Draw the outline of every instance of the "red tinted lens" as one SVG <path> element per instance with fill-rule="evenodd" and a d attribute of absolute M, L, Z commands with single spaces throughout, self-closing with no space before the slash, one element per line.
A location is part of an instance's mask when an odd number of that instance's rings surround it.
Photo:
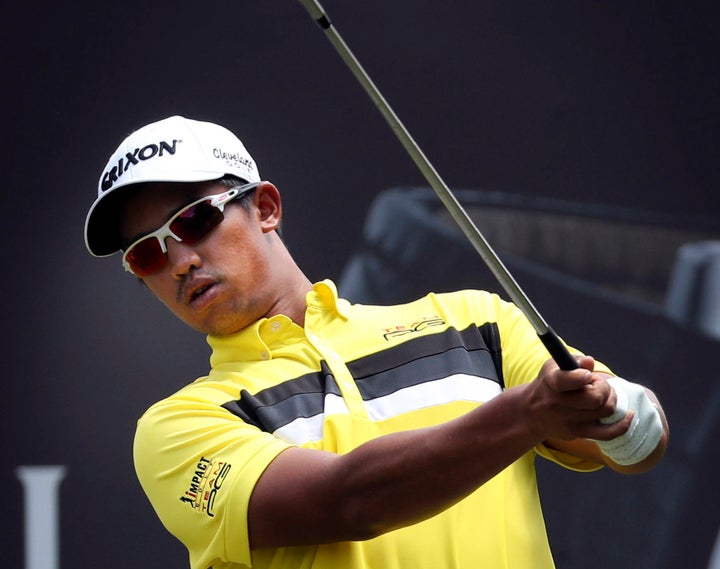
<path fill-rule="evenodd" d="M 180 213 L 180 215 L 174 219 L 170 225 L 170 230 L 181 239 L 184 243 L 191 244 L 197 243 L 203 238 L 224 219 L 223 213 L 216 207 L 212 206 L 208 200 L 191 207 Z"/>
<path fill-rule="evenodd" d="M 125 258 L 133 273 L 141 279 L 161 269 L 167 261 L 167 256 L 163 251 L 157 238 L 152 237 L 137 243 L 127 254 Z"/>
<path fill-rule="evenodd" d="M 224 219 L 224 215 L 217 207 L 210 205 L 211 201 L 207 200 L 181 211 L 169 226 L 170 231 L 183 242 L 190 245 L 197 243 Z M 139 242 L 132 247 L 125 257 L 126 261 L 135 275 L 141 278 L 151 275 L 164 267 L 167 262 L 167 254 L 163 252 L 159 239 L 153 236 Z"/>

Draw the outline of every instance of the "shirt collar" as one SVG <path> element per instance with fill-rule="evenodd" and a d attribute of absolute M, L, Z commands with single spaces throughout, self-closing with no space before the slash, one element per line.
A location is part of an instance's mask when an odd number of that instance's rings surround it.
<path fill-rule="evenodd" d="M 234 334 L 222 335 L 209 335 L 206 340 L 212 349 L 210 363 L 213 368 L 226 363 L 241 361 L 250 361 L 271 359 L 273 349 L 279 345 L 285 345 L 294 338 L 304 335 L 303 330 L 284 315 L 277 315 L 270 318 L 263 318 Z M 333 311 L 344 319 L 348 319 L 351 306 L 349 302 L 338 297 L 337 287 L 333 281 L 327 279 L 314 284 L 313 289 L 306 294 L 307 313 Z"/>
<path fill-rule="evenodd" d="M 325 279 L 314 284 L 312 290 L 306 295 L 306 302 L 309 310 L 315 309 L 324 310 L 329 309 L 333 310 L 339 315 L 345 319 L 349 318 L 351 304 L 346 299 L 339 298 L 337 288 L 334 282 L 329 279 Z"/>

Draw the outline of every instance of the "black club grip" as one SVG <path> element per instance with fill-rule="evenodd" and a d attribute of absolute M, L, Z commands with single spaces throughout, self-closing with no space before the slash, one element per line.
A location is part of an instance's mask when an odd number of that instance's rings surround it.
<path fill-rule="evenodd" d="M 538 334 L 538 336 L 547 349 L 551 356 L 562 370 L 572 370 L 580 368 L 577 361 L 570 353 L 564 344 L 550 327 L 544 334 Z"/>

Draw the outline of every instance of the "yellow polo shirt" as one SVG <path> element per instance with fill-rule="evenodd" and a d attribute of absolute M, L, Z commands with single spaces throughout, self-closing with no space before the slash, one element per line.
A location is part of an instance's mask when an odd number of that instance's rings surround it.
<path fill-rule="evenodd" d="M 261 569 L 466 569 L 485 568 L 544 569 L 553 567 L 537 491 L 533 452 L 529 452 L 462 501 L 435 517 L 366 541 L 251 551 L 248 542 L 247 512 L 252 489 L 266 467 L 282 451 L 292 445 L 345 454 L 368 440 L 390 433 L 434 425 L 456 418 L 508 388 L 534 380 L 548 354 L 518 308 L 485 291 L 432 294 L 414 302 L 390 307 L 353 305 L 340 298 L 332 281 L 322 281 L 308 294 L 305 327 L 301 328 L 283 315 L 261 320 L 234 335 L 207 338 L 213 350 L 210 373 L 154 405 L 139 419 L 134 446 L 135 467 L 140 481 L 161 521 L 188 549 L 192 569 L 251 567 Z M 594 470 L 598 466 L 539 446 L 535 452 L 575 470 Z"/>

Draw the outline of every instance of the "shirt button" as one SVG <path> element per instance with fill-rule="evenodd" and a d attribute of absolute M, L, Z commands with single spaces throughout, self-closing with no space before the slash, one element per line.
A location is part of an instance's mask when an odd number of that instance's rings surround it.
<path fill-rule="evenodd" d="M 269 358 L 270 357 L 268 352 L 266 351 L 262 351 L 260 355 L 261 359 L 264 360 L 268 360 Z"/>
<path fill-rule="evenodd" d="M 279 331 L 281 327 L 281 323 L 277 321 L 273 321 L 270 326 L 271 331 L 276 332 L 278 332 Z"/>

